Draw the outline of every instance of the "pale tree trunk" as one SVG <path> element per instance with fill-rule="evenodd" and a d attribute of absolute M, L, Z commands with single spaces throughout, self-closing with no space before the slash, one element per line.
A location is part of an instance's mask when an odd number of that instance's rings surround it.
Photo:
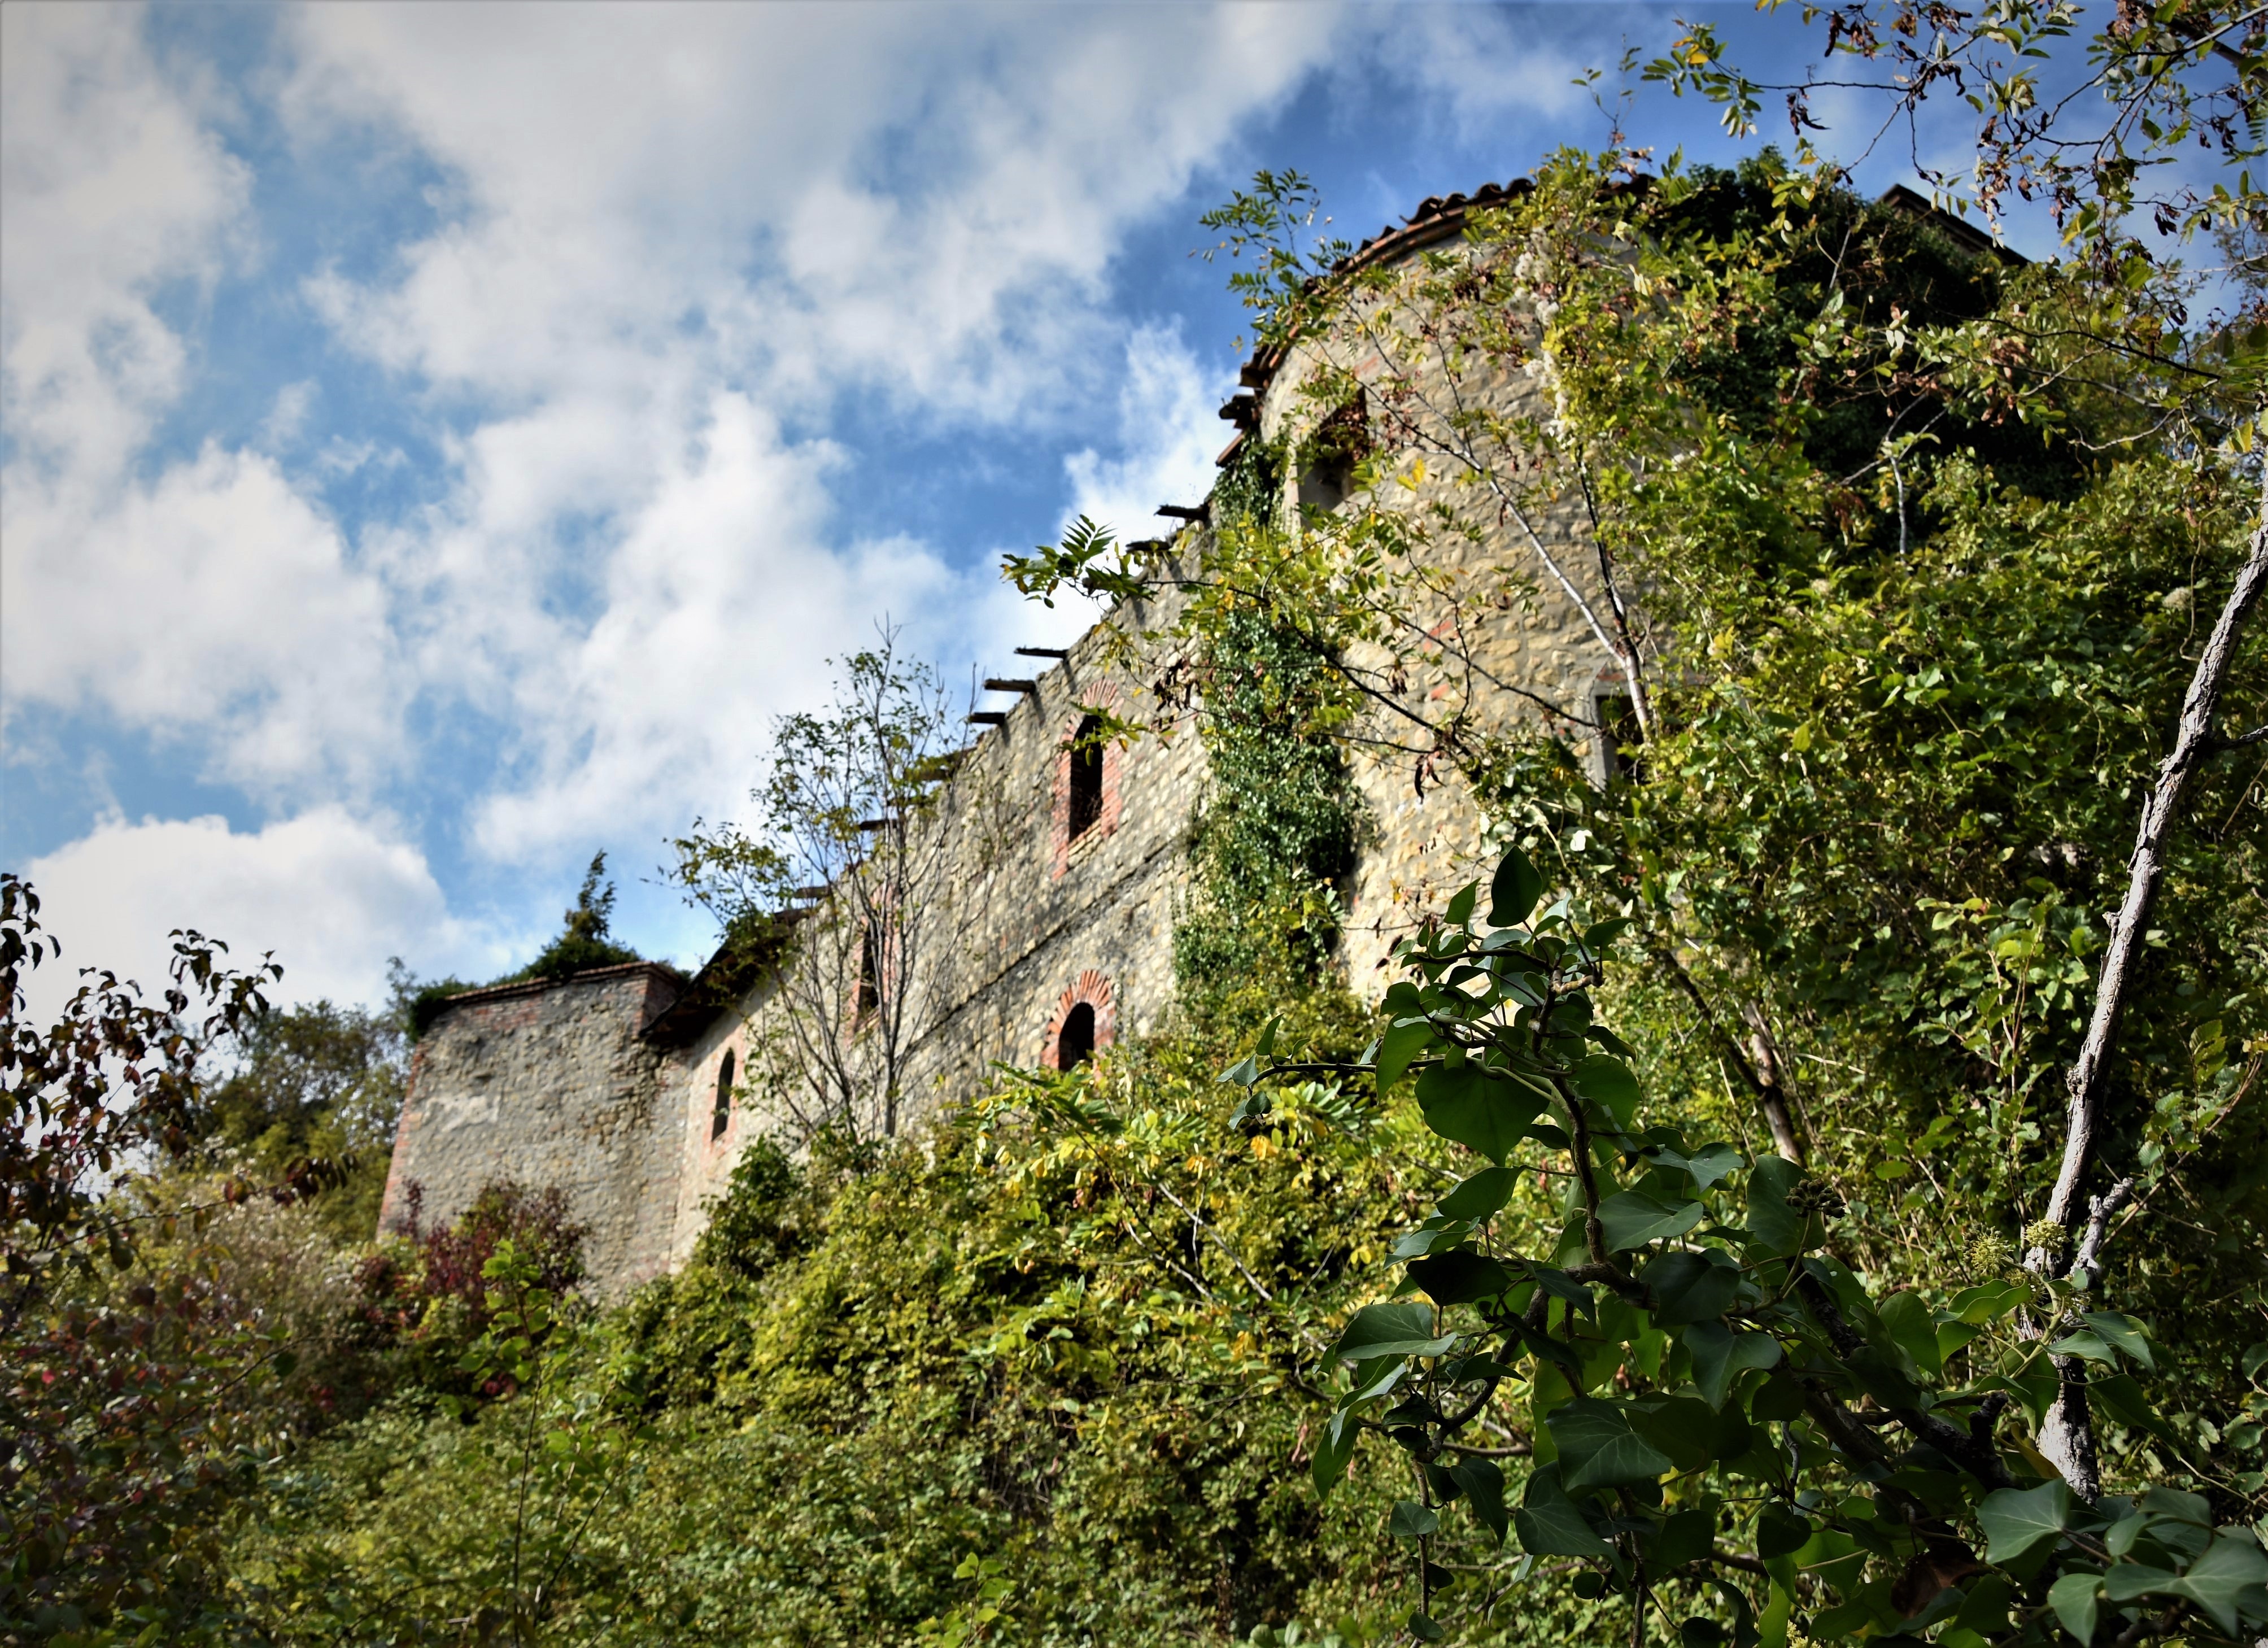
<path fill-rule="evenodd" d="M 2093 1273 L 2106 1218 L 2124 1199 L 2117 1188 L 2090 1203 L 2083 1193 L 2102 1129 L 2104 1091 L 2123 1009 L 2152 909 L 2164 874 L 2166 844 L 2190 781 L 2203 761 L 2228 745 L 2213 735 L 2221 690 L 2235 661 L 2244 624 L 2268 583 L 2268 482 L 2264 482 L 2261 512 L 2235 582 L 2196 666 L 2178 721 L 2174 747 L 2163 761 L 2141 818 L 2126 891 L 2102 962 L 2089 1025 L 2078 1057 L 2067 1074 L 2067 1133 L 2061 1168 L 2045 1216 L 2061 1230 L 2053 1243 L 2034 1246 L 2025 1257 L 2026 1268 L 2043 1277 L 2059 1274 L 2081 1218 L 2089 1218 L 2089 1232 L 2073 1269 Z M 2087 1396 L 2085 1364 L 2078 1357 L 2056 1357 L 2059 1392 L 2043 1425 L 2039 1446 L 2075 1493 L 2090 1503 L 2100 1497 L 2100 1476 Z"/>

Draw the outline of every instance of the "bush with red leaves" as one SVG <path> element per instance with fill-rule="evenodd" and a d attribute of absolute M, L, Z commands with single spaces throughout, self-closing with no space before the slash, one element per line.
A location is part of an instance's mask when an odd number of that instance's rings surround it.
<path fill-rule="evenodd" d="M 423 1227 L 423 1188 L 414 1181 L 407 1187 L 408 1213 L 389 1233 L 398 1240 L 364 1260 L 354 1276 L 364 1319 L 373 1331 L 388 1336 L 412 1354 L 405 1378 L 441 1392 L 494 1397 L 509 1392 L 496 1377 L 476 1379 L 459 1369 L 463 1354 L 487 1329 L 491 1320 L 490 1284 L 483 1279 L 483 1267 L 507 1237 L 539 1268 L 535 1284 L 557 1298 L 567 1299 L 586 1276 L 582 1249 L 588 1228 L 571 1219 L 565 1194 L 555 1188 L 535 1189 L 505 1178 L 488 1183 L 453 1222 L 428 1230 Z"/>

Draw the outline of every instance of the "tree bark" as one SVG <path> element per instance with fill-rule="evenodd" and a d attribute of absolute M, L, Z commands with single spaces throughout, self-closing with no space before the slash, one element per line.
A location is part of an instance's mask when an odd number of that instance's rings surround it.
<path fill-rule="evenodd" d="M 2261 515 L 2235 581 L 2196 666 L 2179 719 L 2174 747 L 2161 765 L 2157 784 L 2144 810 L 2130 867 L 2130 881 L 2105 954 L 2087 1035 L 2066 1079 L 2069 1100 L 2066 1141 L 2061 1169 L 2045 1215 L 2066 1231 L 2065 1247 L 2083 1214 L 2083 1182 L 2095 1156 L 2110 1062 L 2133 967 L 2164 872 L 2163 849 L 2187 786 L 2199 763 L 2219 747 L 2211 732 L 2222 687 L 2233 665 L 2243 625 L 2268 582 L 2268 486 L 2264 486 Z M 2037 1250 L 2035 1269 L 2048 1269 L 2064 1256 Z"/>
<path fill-rule="evenodd" d="M 2051 1246 L 2036 1246 L 2026 1254 L 2026 1267 L 2043 1278 L 2061 1273 L 2074 1231 L 2089 1208 L 2083 1189 L 2096 1152 L 2109 1070 L 2128 990 L 2165 866 L 2164 850 L 2189 782 L 2203 761 L 2226 746 L 2212 732 L 2223 686 L 2235 662 L 2243 626 L 2268 583 L 2268 480 L 2264 480 L 2261 512 L 2235 582 L 2196 666 L 2178 721 L 2174 746 L 2161 765 L 2156 784 L 2143 811 L 2127 887 L 2103 960 L 2088 1032 L 2066 1081 L 2069 1098 L 2066 1150 L 2046 1216 L 2061 1232 Z M 2074 1493 L 2091 1502 L 2100 1495 L 2099 1473 L 2087 1397 L 2085 1367 L 2077 1357 L 2056 1357 L 2060 1388 L 2042 1430 L 2041 1450 L 2056 1466 Z M 2091 1271 L 2097 1261 L 2098 1236 L 2080 1262 Z"/>

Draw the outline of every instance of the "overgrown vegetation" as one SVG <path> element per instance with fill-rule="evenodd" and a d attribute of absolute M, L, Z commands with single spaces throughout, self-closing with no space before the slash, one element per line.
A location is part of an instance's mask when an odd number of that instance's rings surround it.
<path fill-rule="evenodd" d="M 609 928 L 616 897 L 615 885 L 605 878 L 606 853 L 602 850 L 593 855 L 578 890 L 576 903 L 563 913 L 562 931 L 526 965 L 476 986 L 452 977 L 423 983 L 409 992 L 406 1019 L 411 1041 L 420 1038 L 444 1010 L 450 997 L 474 990 L 540 980 L 560 981 L 581 972 L 644 960 L 633 949 L 614 940 Z"/>
<path fill-rule="evenodd" d="M 259 988 L 191 935 L 162 1011 L 100 979 L 51 1033 L 18 1021 L 36 907 L 11 879 L 0 931 L 11 1013 L 5 1629 L 19 1639 L 405 1643 L 1270 1642 L 2088 1644 L 2250 1642 L 2268 1622 L 2262 1426 L 2268 1422 L 2268 1152 L 2256 1094 L 2268 1037 L 2261 649 L 2242 630 L 2268 553 L 2257 508 L 2257 363 L 2242 330 L 2199 335 L 2187 278 L 2105 232 L 2070 261 L 2013 271 L 1852 198 L 1812 159 L 1631 184 L 1631 156 L 1562 155 L 1456 247 L 1369 269 L 1298 243 L 1313 204 L 1297 177 L 1270 173 L 1211 220 L 1244 252 L 1263 335 L 1317 344 L 1307 413 L 1366 417 L 1333 511 L 1280 506 L 1297 444 L 1248 443 L 1186 590 L 1180 628 L 1217 773 L 1175 955 L 1187 1012 L 1066 1075 L 1007 1072 L 913 1139 L 816 1111 L 801 1155 L 747 1150 L 689 1266 L 603 1314 L 574 1303 L 577 1235 L 556 1199 L 502 1185 L 453 1227 L 397 1237 L 345 1267 L 312 1223 L 337 1167 L 306 1152 L 346 1101 L 244 1099 L 222 1132 L 280 1181 L 212 1179 L 203 1048 L 257 1022 Z M 1491 860 L 1413 927 L 1381 1011 L 1364 1010 L 1325 967 L 1353 823 L 1344 748 L 1397 750 L 1418 786 L 1458 781 L 1489 819 Z M 1557 590 L 1620 670 L 1631 711 L 1618 776 L 1597 784 L 1577 747 L 1609 735 L 1591 705 L 1520 693 L 1490 673 L 1485 627 Z M 926 798 L 943 769 L 924 757 L 795 799 L 847 897 L 864 836 Z M 2256 88 L 2268 65 L 2242 19 L 2126 16 L 2101 43 L 2141 85 L 2217 41 Z M 1143 594 L 1162 563 L 1086 526 L 1012 570 L 1027 589 Z M 1753 107 L 1702 30 L 1660 74 Z M 860 759 L 815 722 L 802 780 Z M 696 838 L 692 870 L 786 873 Z M 1511 402 L 1462 392 L 1458 374 L 1536 386 Z M 578 907 L 605 938 L 596 863 Z M 1501 533 L 1529 559 L 1468 555 Z"/>

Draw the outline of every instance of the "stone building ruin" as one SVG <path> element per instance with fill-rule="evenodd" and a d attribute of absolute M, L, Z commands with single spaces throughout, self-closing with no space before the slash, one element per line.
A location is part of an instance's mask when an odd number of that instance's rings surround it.
<path fill-rule="evenodd" d="M 948 894 L 956 943 L 935 982 L 939 1005 L 916 1053 L 910 1119 L 982 1090 L 994 1060 L 1028 1068 L 1076 1063 L 1097 1048 L 1157 1028 L 1172 1004 L 1174 926 L 1189 880 L 1189 825 L 1217 776 L 1196 735 L 1080 747 L 1082 706 L 1137 703 L 1163 667 L 1176 604 L 1170 594 L 1093 629 L 1035 679 L 1005 683 L 1013 702 L 990 712 L 947 784 L 937 826 L 956 831 Z M 721 955 L 696 979 L 643 962 L 453 997 L 416 1047 L 381 1221 L 391 1225 L 412 1205 L 426 1221 L 453 1218 L 490 1179 L 559 1186 L 591 1233 L 588 1261 L 600 1290 L 612 1293 L 684 1262 L 733 1166 L 761 1125 L 739 1096 L 774 988 L 765 977 L 735 977 Z M 1579 521 L 1565 509 L 1517 531 L 1502 525 L 1448 554 L 1447 573 L 1521 592 L 1478 604 L 1482 620 L 1458 619 L 1462 663 L 1489 682 L 1488 714 L 1553 725 L 1603 783 L 1613 775 L 1622 674 L 1595 620 L 1600 592 Z M 1357 992 L 1374 999 L 1395 939 L 1484 860 L 1484 819 L 1452 769 L 1416 779 L 1407 758 L 1353 747 L 1350 776 L 1366 817 L 1349 885 L 1338 961 Z M 1236 425 L 1224 465 L 1247 443 L 1311 434 L 1319 415 L 1300 386 L 1325 362 L 1363 379 L 1395 366 L 1425 393 L 1440 363 L 1382 360 L 1378 340 L 1357 327 L 1255 356 L 1223 417 Z M 1351 261 L 1361 267 L 1397 267 L 1459 238 L 1473 208 L 1500 203 L 1525 185 L 1425 201 L 1406 222 L 1366 242 Z M 1285 504 L 1335 507 L 1345 482 L 1324 465 L 1285 475 Z M 1499 366 L 1490 380 L 1438 386 L 1517 404 L 1538 389 Z M 1211 528 L 1200 506 L 1161 553 L 1185 562 L 1201 556 Z M 1415 489 L 1420 501 L 1449 484 L 1439 475 Z M 1111 624 L 1136 643 L 1113 648 Z"/>

